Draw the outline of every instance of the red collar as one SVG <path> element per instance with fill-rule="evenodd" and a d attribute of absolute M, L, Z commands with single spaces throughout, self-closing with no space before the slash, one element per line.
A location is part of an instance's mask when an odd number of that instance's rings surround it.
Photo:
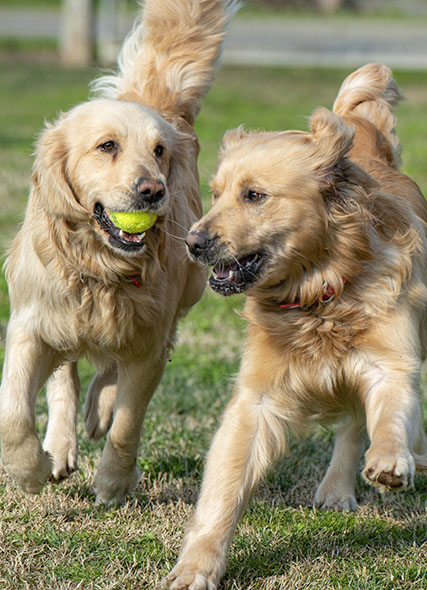
<path fill-rule="evenodd" d="M 135 287 L 140 288 L 141 286 L 141 276 L 139 275 L 129 275 L 126 277 Z"/>
<path fill-rule="evenodd" d="M 336 292 L 333 286 L 329 284 L 324 284 L 324 291 L 322 297 L 322 303 L 326 303 L 335 298 Z M 305 308 L 300 304 L 297 299 L 294 303 L 284 303 L 278 305 L 282 309 L 292 309 Z M 346 281 L 344 278 L 344 284 Z"/>

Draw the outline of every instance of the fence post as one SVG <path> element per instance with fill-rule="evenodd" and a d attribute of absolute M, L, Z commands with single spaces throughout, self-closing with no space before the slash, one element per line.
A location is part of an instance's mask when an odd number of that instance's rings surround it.
<path fill-rule="evenodd" d="M 94 20 L 94 4 L 93 0 L 63 0 L 62 17 L 62 24 L 59 41 L 61 60 L 65 65 L 82 66 L 86 66 L 91 64 L 94 57 L 95 43 Z"/>
<path fill-rule="evenodd" d="M 115 63 L 120 49 L 122 39 L 120 38 L 119 27 L 119 4 L 118 0 L 100 0 L 99 4 L 98 15 L 97 40 L 97 55 L 98 59 L 102 65 L 110 65 Z"/>

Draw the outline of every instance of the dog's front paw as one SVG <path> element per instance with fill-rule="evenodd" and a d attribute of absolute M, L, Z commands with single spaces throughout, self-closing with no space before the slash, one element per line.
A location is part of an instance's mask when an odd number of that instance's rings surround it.
<path fill-rule="evenodd" d="M 178 564 L 165 579 L 163 584 L 165 588 L 169 588 L 171 590 L 215 590 L 217 587 L 216 583 L 210 581 L 206 575 L 186 570 L 186 568 Z"/>
<path fill-rule="evenodd" d="M 17 448 L 11 448 L 3 442 L 2 454 L 3 462 L 7 470 L 24 492 L 31 494 L 35 494 L 39 493 L 47 481 L 51 473 L 52 467 L 52 461 L 48 454 L 44 452 L 37 438 L 30 437 L 26 440 Z"/>
<path fill-rule="evenodd" d="M 165 586 L 171 590 L 216 590 L 220 578 L 224 570 L 224 547 L 220 547 L 216 545 L 217 538 L 215 541 L 205 535 L 201 536 L 190 531 L 187 537 L 186 547 L 183 552 L 177 563 L 168 576 L 164 580 Z M 191 542 L 188 541 L 192 538 Z"/>
<path fill-rule="evenodd" d="M 314 505 L 315 507 L 320 509 L 340 511 L 356 511 L 358 508 L 358 504 L 354 495 L 352 494 L 341 494 L 337 491 L 331 490 L 327 492 L 322 491 L 320 486 L 315 496 Z"/>
<path fill-rule="evenodd" d="M 398 491 L 412 485 L 415 471 L 415 466 L 413 458 L 409 453 L 395 454 L 380 454 L 370 449 L 366 455 L 366 464 L 363 473 L 363 477 L 382 492 L 387 490 Z"/>
<path fill-rule="evenodd" d="M 77 458 L 78 454 L 78 450 L 76 441 L 72 441 L 68 438 L 52 440 L 46 436 L 43 446 L 45 450 L 50 456 L 53 462 L 52 472 L 51 476 L 53 480 L 59 481 L 68 477 L 72 473 L 78 469 Z"/>

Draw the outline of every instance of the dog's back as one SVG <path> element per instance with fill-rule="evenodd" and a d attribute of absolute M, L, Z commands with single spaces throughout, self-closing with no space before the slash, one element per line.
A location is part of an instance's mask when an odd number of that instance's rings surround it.
<path fill-rule="evenodd" d="M 369 64 L 360 68 L 345 79 L 341 87 L 333 107 L 333 111 L 342 117 L 347 124 L 355 127 L 356 131 L 353 146 L 349 154 L 352 160 L 359 164 L 373 176 L 380 184 L 382 189 L 392 194 L 404 195 L 411 203 L 414 210 L 421 219 L 427 222 L 427 204 L 417 184 L 411 179 L 399 171 L 400 164 L 401 146 L 395 130 L 396 120 L 393 107 L 402 97 L 391 71 L 387 66 L 380 64 Z"/>

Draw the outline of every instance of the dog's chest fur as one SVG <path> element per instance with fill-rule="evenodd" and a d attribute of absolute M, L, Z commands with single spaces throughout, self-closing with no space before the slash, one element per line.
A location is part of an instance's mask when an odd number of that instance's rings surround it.
<path fill-rule="evenodd" d="M 44 305 L 50 310 L 39 322 L 34 315 L 32 321 L 35 329 L 52 348 L 63 351 L 69 357 L 85 355 L 96 356 L 98 351 L 119 357 L 124 354 L 128 356 L 138 356 L 147 352 L 146 348 L 154 349 L 164 342 L 164 333 L 170 333 L 169 338 L 173 336 L 174 317 L 173 313 L 174 305 L 168 310 L 159 308 L 160 297 L 156 297 L 155 290 L 135 286 L 124 279 L 123 284 L 111 286 L 92 279 L 84 278 L 74 286 L 73 291 L 59 297 L 57 290 L 50 298 L 45 292 Z"/>

